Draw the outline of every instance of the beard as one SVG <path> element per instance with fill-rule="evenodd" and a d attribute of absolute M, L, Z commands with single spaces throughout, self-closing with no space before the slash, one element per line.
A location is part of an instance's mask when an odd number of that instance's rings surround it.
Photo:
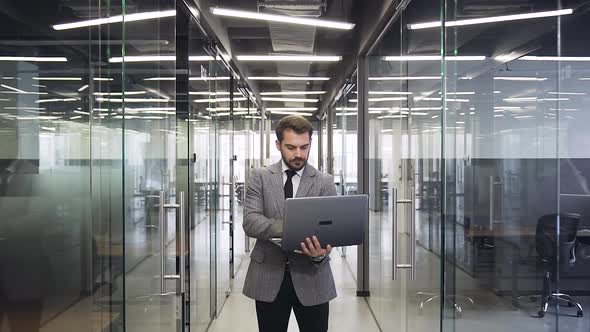
<path fill-rule="evenodd" d="M 288 160 L 282 153 L 282 159 L 287 166 L 292 170 L 297 172 L 298 171 L 305 167 L 307 163 L 307 160 L 303 158 L 294 158 L 290 160 Z"/>

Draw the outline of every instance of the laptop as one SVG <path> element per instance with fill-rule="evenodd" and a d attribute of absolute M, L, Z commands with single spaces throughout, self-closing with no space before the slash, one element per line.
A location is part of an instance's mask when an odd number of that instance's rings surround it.
<path fill-rule="evenodd" d="M 368 195 L 353 195 L 351 196 L 307 197 L 299 198 L 290 198 L 285 201 L 285 209 L 283 231 L 283 237 L 280 242 L 282 249 L 286 251 L 301 250 L 300 242 L 305 242 L 306 237 L 316 236 L 324 249 L 328 243 L 333 247 L 357 245 L 362 243 L 363 239 L 364 227 L 368 222 Z"/>

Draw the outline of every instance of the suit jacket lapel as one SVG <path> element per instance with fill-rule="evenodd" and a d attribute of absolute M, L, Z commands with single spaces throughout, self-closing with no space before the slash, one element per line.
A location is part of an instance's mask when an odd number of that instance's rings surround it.
<path fill-rule="evenodd" d="M 268 167 L 273 174 L 272 178 L 273 184 L 273 188 L 276 188 L 274 195 L 277 208 L 282 218 L 284 218 L 284 200 L 285 202 L 283 179 L 282 168 L 281 161 Z"/>
<path fill-rule="evenodd" d="M 295 196 L 296 197 L 306 197 L 314 182 L 314 178 L 316 174 L 316 169 L 309 165 L 307 165 L 304 170 L 299 186 L 298 190 Z"/>

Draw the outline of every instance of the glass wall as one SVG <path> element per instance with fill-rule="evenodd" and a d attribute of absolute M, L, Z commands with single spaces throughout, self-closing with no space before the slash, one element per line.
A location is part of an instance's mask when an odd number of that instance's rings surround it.
<path fill-rule="evenodd" d="M 347 86 L 339 100 L 336 102 L 333 129 L 334 176 L 337 189 L 339 195 L 354 195 L 358 193 L 357 162 L 358 158 L 357 155 L 358 135 L 357 124 L 358 120 L 357 103 L 357 95 L 354 86 Z M 356 281 L 357 275 L 357 246 L 339 248 L 340 253 L 347 263 Z"/>
<path fill-rule="evenodd" d="M 221 180 L 236 184 L 244 181 L 246 168 L 260 164 L 259 121 L 255 112 L 244 114 L 242 129 L 248 124 L 247 155 L 242 157 L 233 182 L 230 170 L 235 128 L 230 117 L 223 117 L 221 110 L 229 107 L 230 80 L 227 66 L 208 50 L 210 44 L 197 23 L 188 21 L 187 9 L 172 2 L 112 3 L 108 1 L 62 1 L 36 4 L 35 9 L 22 3 L 10 1 L 0 6 L 3 30 L 0 40 L 0 208 L 3 221 L 0 225 L 0 331 L 19 331 L 180 330 L 187 321 L 195 331 L 205 331 L 230 289 L 230 229 L 224 222 L 230 216 L 219 212 L 230 204 Z M 180 277 L 187 268 L 190 273 L 188 291 L 181 287 Z M 247 249 L 242 235 L 240 253 Z M 192 99 L 207 98 L 205 102 Z"/>
<path fill-rule="evenodd" d="M 211 100 L 218 98 L 229 98 L 229 91 L 216 91 L 214 81 L 205 80 L 203 76 L 207 77 L 215 75 L 209 74 L 214 65 L 213 54 L 208 61 L 189 61 L 190 76 L 188 81 L 189 107 L 188 131 L 190 139 L 189 150 L 192 157 L 192 167 L 190 171 L 190 188 L 191 213 L 189 244 L 190 256 L 189 263 L 190 275 L 189 300 L 189 315 L 190 329 L 196 331 L 206 331 L 215 312 L 214 291 L 214 262 L 215 256 L 212 220 L 215 218 L 216 194 L 214 190 L 216 153 L 214 148 L 215 126 L 212 120 L 212 113 Z M 207 37 L 202 34 L 197 23 L 191 20 L 189 24 L 189 55 L 200 56 L 206 56 L 210 54 L 204 51 L 210 46 Z"/>
<path fill-rule="evenodd" d="M 586 331 L 590 325 L 582 310 L 588 302 L 586 283 L 588 276 L 586 202 L 590 194 L 586 188 L 587 166 L 584 105 L 588 63 L 583 38 L 588 19 L 581 1 L 518 2 L 470 2 L 449 0 L 433 3 L 417 0 L 403 6 L 369 56 L 368 92 L 371 217 L 370 225 L 371 253 L 371 297 L 367 300 L 383 330 L 429 330 L 438 325 L 445 331 L 503 330 Z"/>
<path fill-rule="evenodd" d="M 446 322 L 447 330 L 469 331 L 475 328 L 499 329 L 585 331 L 589 329 L 588 319 L 574 302 L 588 306 L 587 280 L 590 273 L 586 250 L 588 192 L 584 189 L 587 175 L 587 151 L 585 145 L 589 140 L 580 124 L 586 121 L 584 106 L 587 90 L 586 85 L 588 52 L 582 36 L 588 28 L 588 16 L 579 1 L 528 2 L 525 6 L 507 6 L 491 1 L 477 9 L 456 1 L 446 1 L 446 22 L 473 18 L 528 14 L 511 21 L 501 17 L 497 22 L 446 28 L 444 73 L 447 79 L 444 127 L 446 237 L 447 263 L 446 269 L 448 295 L 470 296 L 476 305 L 466 309 L 462 318 Z M 573 303 L 566 295 L 550 296 L 559 293 L 572 295 Z M 550 301 L 545 308 L 543 298 L 548 296 Z"/>
<path fill-rule="evenodd" d="M 78 30 L 61 30 L 54 25 L 68 22 L 80 17 L 87 19 L 97 18 L 100 13 L 92 9 L 102 4 L 98 1 L 87 1 L 75 11 L 69 9 L 78 7 L 76 1 L 58 1 L 51 4 L 41 3 L 31 7 L 26 2 L 3 1 L 0 11 L 2 31 L 0 39 L 0 234 L 0 331 L 87 331 L 110 327 L 114 329 L 122 327 L 122 309 L 120 305 L 124 295 L 120 276 L 123 270 L 122 159 L 121 146 L 123 134 L 120 119 L 108 119 L 94 107 L 93 93 L 108 92 L 120 83 L 120 74 L 115 65 L 109 64 L 107 55 L 120 49 L 121 44 L 104 43 L 105 39 L 121 40 L 120 29 L 99 29 L 95 27 Z M 121 7 L 104 7 L 101 15 L 121 15 Z M 58 6 L 69 10 L 66 17 L 57 12 Z"/>
<path fill-rule="evenodd" d="M 441 118 L 441 87 L 440 60 L 412 62 L 407 60 L 415 55 L 430 54 L 435 55 L 440 53 L 440 29 L 435 27 L 424 34 L 411 30 L 407 24 L 416 21 L 440 21 L 440 8 L 431 2 L 417 0 L 399 10 L 394 21 L 368 58 L 368 76 L 365 80 L 367 95 L 367 107 L 369 126 L 369 166 L 370 222 L 370 286 L 371 296 L 368 302 L 381 328 L 385 331 L 430 331 L 439 329 L 441 315 L 442 253 L 439 240 L 441 227 L 440 202 Z"/>

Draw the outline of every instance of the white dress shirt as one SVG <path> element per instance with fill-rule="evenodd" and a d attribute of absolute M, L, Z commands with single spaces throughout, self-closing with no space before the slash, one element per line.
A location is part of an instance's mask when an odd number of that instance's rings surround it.
<path fill-rule="evenodd" d="M 293 197 L 296 197 L 296 195 L 302 176 L 305 166 L 301 169 L 302 170 L 297 171 L 295 176 L 292 177 L 293 191 Z M 283 182 L 283 186 L 284 186 L 288 178 L 286 172 L 289 168 L 282 159 L 281 164 L 282 162 Z"/>

